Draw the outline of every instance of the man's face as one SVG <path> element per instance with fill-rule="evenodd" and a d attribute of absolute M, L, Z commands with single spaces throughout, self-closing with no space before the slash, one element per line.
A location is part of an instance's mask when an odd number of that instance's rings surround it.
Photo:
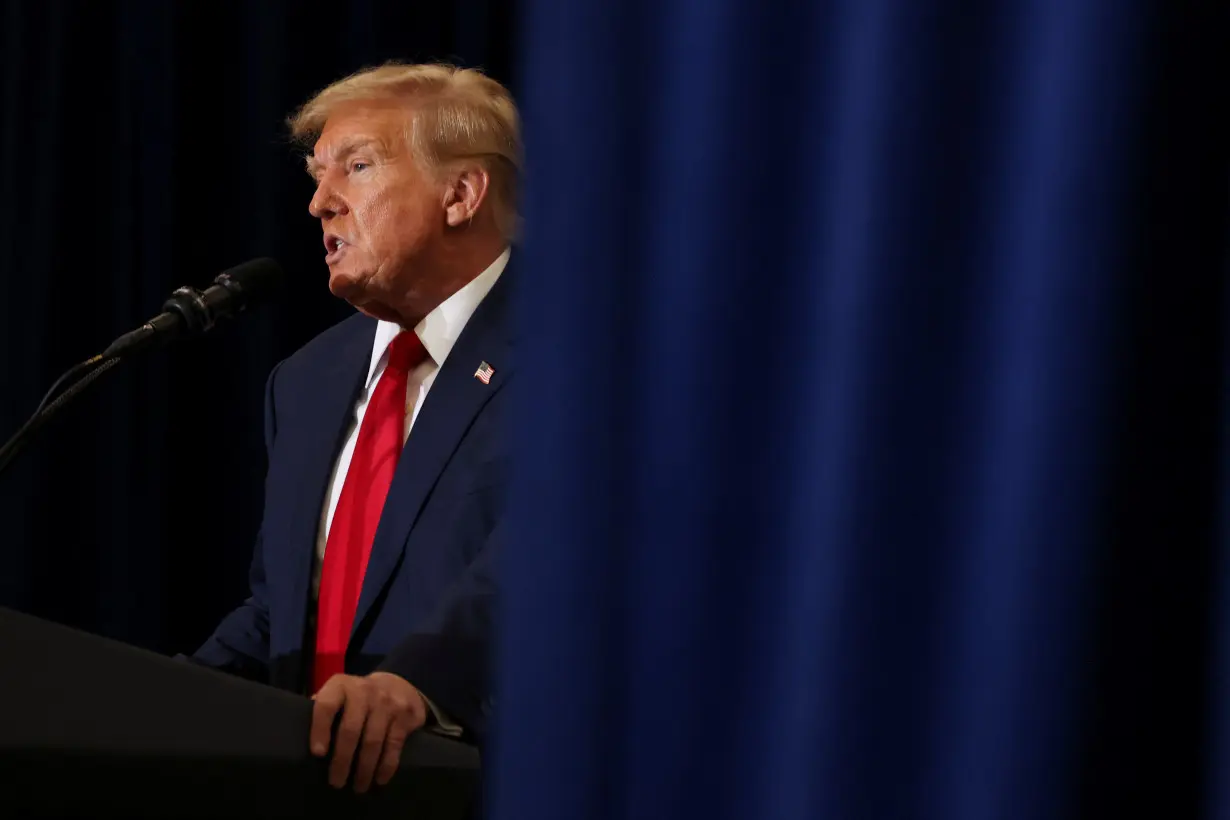
<path fill-rule="evenodd" d="M 368 102 L 342 105 L 329 116 L 308 165 L 318 185 L 308 209 L 322 224 L 331 292 L 371 316 L 395 321 L 405 316 L 408 307 L 431 298 L 429 258 L 445 228 L 444 190 L 417 162 L 406 139 L 412 114 L 404 107 L 389 103 Z"/>

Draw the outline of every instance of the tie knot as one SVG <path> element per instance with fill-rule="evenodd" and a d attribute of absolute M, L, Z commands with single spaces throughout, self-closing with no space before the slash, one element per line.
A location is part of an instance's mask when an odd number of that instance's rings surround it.
<path fill-rule="evenodd" d="M 388 359 L 387 368 L 404 372 L 408 372 L 420 363 L 426 356 L 426 351 L 416 333 L 409 331 L 402 331 L 391 342 L 388 349 Z"/>

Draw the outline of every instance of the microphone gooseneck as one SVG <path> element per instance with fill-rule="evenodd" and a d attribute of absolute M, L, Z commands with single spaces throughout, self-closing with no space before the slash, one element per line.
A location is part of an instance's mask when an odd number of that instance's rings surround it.
<path fill-rule="evenodd" d="M 162 306 L 162 312 L 138 328 L 119 337 L 102 354 L 104 358 L 124 356 L 187 336 L 199 335 L 213 328 L 219 321 L 241 313 L 251 304 L 259 302 L 277 291 L 282 279 L 282 269 L 273 259 L 259 257 L 221 273 L 204 292 L 186 286 L 176 289 Z"/>
<path fill-rule="evenodd" d="M 164 343 L 207 332 L 220 321 L 233 317 L 270 296 L 279 288 L 282 278 L 281 267 L 273 259 L 257 258 L 230 269 L 217 276 L 211 286 L 200 292 L 187 286 L 176 289 L 163 305 L 161 313 L 136 329 L 119 337 L 102 353 L 76 365 L 56 380 L 25 424 L 0 448 L 0 473 L 8 466 L 29 439 L 58 411 L 108 370 L 119 364 L 123 358 Z"/>

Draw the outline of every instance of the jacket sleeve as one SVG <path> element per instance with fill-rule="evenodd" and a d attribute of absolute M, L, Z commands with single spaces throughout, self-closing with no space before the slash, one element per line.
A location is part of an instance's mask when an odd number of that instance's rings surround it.
<path fill-rule="evenodd" d="M 437 710 L 462 727 L 468 739 L 479 741 L 485 736 L 493 707 L 490 682 L 494 645 L 493 626 L 497 593 L 496 568 L 504 524 L 498 524 L 481 551 L 465 572 L 451 587 L 434 613 L 420 629 L 409 635 L 388 654 L 378 668 L 401 676 L 418 688 Z"/>
<path fill-rule="evenodd" d="M 188 660 L 257 681 L 269 682 L 269 611 L 266 595 L 266 579 L 263 555 L 263 537 L 258 533 L 249 574 L 249 595 L 241 605 L 224 617 L 214 632 Z M 271 456 L 277 428 L 274 395 L 274 383 L 280 365 L 273 369 L 266 384 L 265 407 L 265 440 L 267 453 Z"/>

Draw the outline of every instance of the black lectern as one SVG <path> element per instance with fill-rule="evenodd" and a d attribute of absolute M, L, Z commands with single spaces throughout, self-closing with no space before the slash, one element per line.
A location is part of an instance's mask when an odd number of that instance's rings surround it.
<path fill-rule="evenodd" d="M 151 817 L 325 817 L 329 818 L 392 817 L 439 820 L 467 817 L 479 795 L 479 757 L 475 748 L 423 732 L 411 737 L 403 754 L 401 769 L 389 784 L 361 795 L 327 786 L 327 763 L 307 753 L 312 704 L 307 698 L 237 678 L 29 616 L 0 608 L 0 816 Z"/>

